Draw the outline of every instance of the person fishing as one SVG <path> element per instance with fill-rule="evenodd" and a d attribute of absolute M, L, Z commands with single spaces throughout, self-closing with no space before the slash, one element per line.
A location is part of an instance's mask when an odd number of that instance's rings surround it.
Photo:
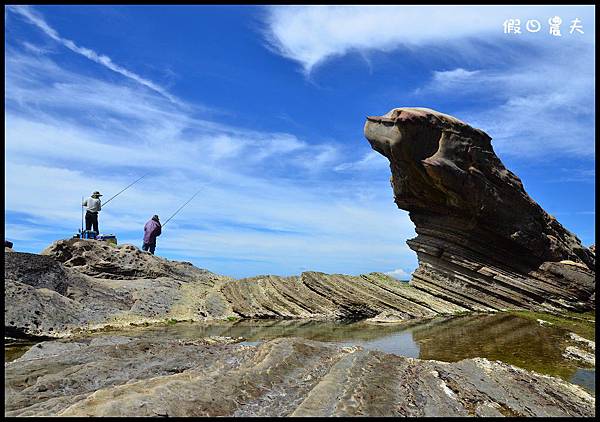
<path fill-rule="evenodd" d="M 143 251 L 149 251 L 153 256 L 155 251 L 156 245 L 156 238 L 161 235 L 162 227 L 158 215 L 154 215 L 145 225 L 144 227 L 143 248 L 142 246 Z"/>
<path fill-rule="evenodd" d="M 98 214 L 101 209 L 102 204 L 100 198 L 102 196 L 99 191 L 94 191 L 90 197 L 84 200 L 81 205 L 86 207 L 85 222 L 86 230 L 91 230 L 92 228 L 97 234 L 99 233 L 98 222 Z"/>
<path fill-rule="evenodd" d="M 156 244 L 156 237 L 160 236 L 162 232 L 162 228 L 172 219 L 189 203 L 200 193 L 200 189 L 195 194 L 174 212 L 163 224 L 160 223 L 158 215 L 154 215 L 144 226 L 143 251 L 148 251 L 154 255 Z"/>

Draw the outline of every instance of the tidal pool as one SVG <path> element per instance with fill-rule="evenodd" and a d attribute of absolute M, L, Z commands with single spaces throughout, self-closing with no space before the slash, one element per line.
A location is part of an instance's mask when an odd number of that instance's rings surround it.
<path fill-rule="evenodd" d="M 18 358 L 24 354 L 31 347 L 37 343 L 31 342 L 17 341 L 13 340 L 7 341 L 5 338 L 5 362 L 9 362 Z"/>
<path fill-rule="evenodd" d="M 186 339 L 213 336 L 243 337 L 246 344 L 256 344 L 261 341 L 282 337 L 301 337 L 318 341 L 333 342 L 344 345 L 358 345 L 365 348 L 415 358 L 453 362 L 468 358 L 479 357 L 502 361 L 522 368 L 562 378 L 595 394 L 595 369 L 585 367 L 572 360 L 563 358 L 562 354 L 569 343 L 568 330 L 550 325 L 540 325 L 537 321 L 505 313 L 433 318 L 427 321 L 415 321 L 398 324 L 385 324 L 363 321 L 351 323 L 295 320 L 258 320 L 218 321 L 203 323 L 184 322 L 114 331 L 105 331 L 91 335 L 129 335 L 139 337 L 153 337 Z M 5 361 L 16 359 L 32 345 L 5 347 Z"/>

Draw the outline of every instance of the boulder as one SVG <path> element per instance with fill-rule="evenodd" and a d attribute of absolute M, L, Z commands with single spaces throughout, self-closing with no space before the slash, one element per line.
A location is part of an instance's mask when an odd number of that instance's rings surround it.
<path fill-rule="evenodd" d="M 541 310 L 567 309 L 577 311 L 595 308 L 595 254 L 552 216 L 545 212 L 526 192 L 520 179 L 505 167 L 493 150 L 490 135 L 451 116 L 424 108 L 395 108 L 383 116 L 368 117 L 363 131 L 373 149 L 389 159 L 394 200 L 398 207 L 408 211 L 418 236 L 406 242 L 417 253 L 419 265 L 410 282 L 411 286 L 472 310 L 534 309 Z"/>
<path fill-rule="evenodd" d="M 121 280 L 130 280 L 144 278 L 151 278 L 168 277 L 180 280 L 201 279 L 210 272 L 195 267 L 188 262 L 171 261 L 143 251 L 131 244 L 113 245 L 107 242 L 72 238 L 57 241 L 42 251 L 42 254 L 53 258 L 67 267 L 75 269 L 79 273 L 98 278 Z"/>

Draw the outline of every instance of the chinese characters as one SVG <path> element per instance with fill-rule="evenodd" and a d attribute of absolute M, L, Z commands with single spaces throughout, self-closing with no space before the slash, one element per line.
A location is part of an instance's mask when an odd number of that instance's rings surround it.
<path fill-rule="evenodd" d="M 561 26 L 564 22 L 560 16 L 554 16 L 547 19 L 548 24 L 547 32 L 550 36 L 557 37 L 562 37 Z M 504 20 L 503 25 L 504 33 L 514 35 L 523 33 L 521 27 L 521 19 L 514 18 Z M 536 19 L 529 19 L 525 21 L 525 31 L 532 33 L 539 33 L 542 29 L 542 23 Z M 584 34 L 582 21 L 578 17 L 569 22 L 570 24 L 568 34 Z"/>

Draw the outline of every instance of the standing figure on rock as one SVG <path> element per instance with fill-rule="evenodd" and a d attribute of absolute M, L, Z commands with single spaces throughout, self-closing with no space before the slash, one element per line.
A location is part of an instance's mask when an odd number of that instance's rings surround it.
<path fill-rule="evenodd" d="M 143 250 L 148 251 L 153 255 L 155 250 L 156 244 L 156 239 L 161 233 L 162 227 L 158 215 L 154 215 L 144 226 Z"/>
<path fill-rule="evenodd" d="M 98 222 L 98 213 L 101 209 L 101 203 L 100 196 L 102 196 L 99 191 L 94 191 L 91 196 L 83 201 L 82 206 L 86 206 L 85 222 L 86 226 L 86 230 L 92 230 L 92 226 L 97 235 L 99 233 Z"/>

